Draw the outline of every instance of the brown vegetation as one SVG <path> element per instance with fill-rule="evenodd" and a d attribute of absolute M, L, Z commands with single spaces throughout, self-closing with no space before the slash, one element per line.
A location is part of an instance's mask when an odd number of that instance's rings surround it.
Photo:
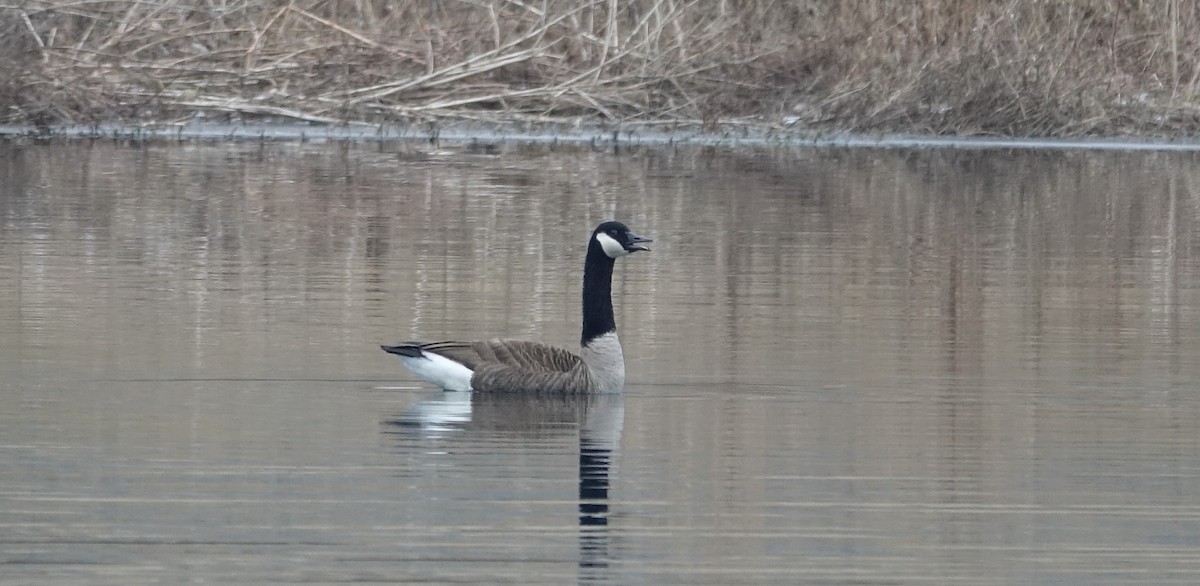
<path fill-rule="evenodd" d="M 171 121 L 200 111 L 272 116 L 319 122 L 407 122 L 447 118 L 501 122 L 604 123 L 628 127 L 652 124 L 717 126 L 728 123 L 858 132 L 903 132 L 929 134 L 1064 136 L 1119 134 L 1185 136 L 1200 130 L 1200 3 L 1181 0 L 794 0 L 226 0 L 202 2 L 175 0 L 10 0 L 0 6 L 0 120 L 22 123 Z"/>

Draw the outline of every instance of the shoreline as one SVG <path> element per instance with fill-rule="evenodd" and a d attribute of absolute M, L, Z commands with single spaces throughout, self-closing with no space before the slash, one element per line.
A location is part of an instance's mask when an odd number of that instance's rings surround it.
<path fill-rule="evenodd" d="M 58 126 L 0 125 L 0 141 L 104 140 L 147 141 L 174 140 L 178 141 L 345 142 L 367 143 L 412 142 L 440 143 L 535 144 L 589 145 L 607 148 L 625 146 L 664 146 L 832 148 L 963 149 L 988 150 L 994 149 L 1200 152 L 1200 139 L 1172 140 L 1159 137 L 1129 137 L 1123 136 L 1084 138 L 937 136 L 895 133 L 878 135 L 821 132 L 737 124 L 720 131 L 692 128 L 668 132 L 647 128 L 632 130 L 557 124 L 451 123 L 440 125 L 379 125 L 353 122 L 341 125 L 315 125 L 268 121 L 241 123 L 218 123 L 62 125 Z"/>
<path fill-rule="evenodd" d="M 639 0 L 627 2 L 337 2 L 306 0 L 284 3 L 256 0 L 226 5 L 127 0 L 93 3 L 46 0 L 0 11 L 0 123 L 33 126 L 34 134 L 209 135 L 192 124 L 249 124 L 256 129 L 229 134 L 309 135 L 254 127 L 260 123 L 354 129 L 316 134 L 369 138 L 352 121 L 368 122 L 382 136 L 501 136 L 516 140 L 582 135 L 589 141 L 618 129 L 629 141 L 756 144 L 1017 146 L 1068 145 L 1086 148 L 1174 148 L 1200 141 L 1200 9 L 1177 1 L 1122 3 L 1068 0 L 1004 3 L 949 0 L 925 0 L 916 3 L 800 1 L 709 3 Z"/>

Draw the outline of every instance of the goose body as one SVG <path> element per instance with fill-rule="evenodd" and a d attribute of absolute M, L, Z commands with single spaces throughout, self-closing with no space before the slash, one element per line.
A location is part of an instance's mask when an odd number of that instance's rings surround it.
<path fill-rule="evenodd" d="M 633 252 L 650 250 L 640 244 L 652 241 L 632 233 L 623 223 L 611 221 L 600 224 L 593 232 L 588 244 L 583 281 L 583 325 L 580 354 L 537 342 L 495 339 L 475 342 L 448 341 L 428 343 L 414 342 L 382 347 L 384 351 L 397 355 L 410 371 L 424 381 L 452 391 L 515 392 L 606 393 L 621 391 L 624 385 L 624 360 L 616 329 L 611 298 L 611 279 L 615 259 Z"/>

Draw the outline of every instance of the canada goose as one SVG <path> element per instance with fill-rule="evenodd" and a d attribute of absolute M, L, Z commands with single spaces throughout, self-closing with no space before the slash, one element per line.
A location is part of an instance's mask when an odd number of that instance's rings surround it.
<path fill-rule="evenodd" d="M 581 350 L 578 356 L 566 350 L 535 342 L 496 339 L 477 342 L 412 342 L 381 348 L 386 352 L 398 355 L 407 368 L 422 380 L 452 391 L 599 393 L 617 392 L 623 388 L 625 371 L 622 351 L 617 335 L 611 297 L 611 278 L 615 259 L 633 252 L 650 250 L 641 244 L 653 241 L 637 235 L 621 222 L 609 221 L 596 227 L 589 240 L 585 262 L 582 295 L 582 324 Z"/>

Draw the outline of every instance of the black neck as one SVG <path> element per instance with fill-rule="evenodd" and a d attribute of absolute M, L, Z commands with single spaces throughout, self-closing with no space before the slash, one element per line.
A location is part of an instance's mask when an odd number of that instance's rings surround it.
<path fill-rule="evenodd" d="M 614 260 L 605 254 L 599 242 L 593 237 L 589 244 L 585 264 L 582 297 L 583 324 L 581 346 L 587 346 L 591 340 L 604 334 L 615 331 L 616 327 L 611 297 L 611 283 Z"/>

